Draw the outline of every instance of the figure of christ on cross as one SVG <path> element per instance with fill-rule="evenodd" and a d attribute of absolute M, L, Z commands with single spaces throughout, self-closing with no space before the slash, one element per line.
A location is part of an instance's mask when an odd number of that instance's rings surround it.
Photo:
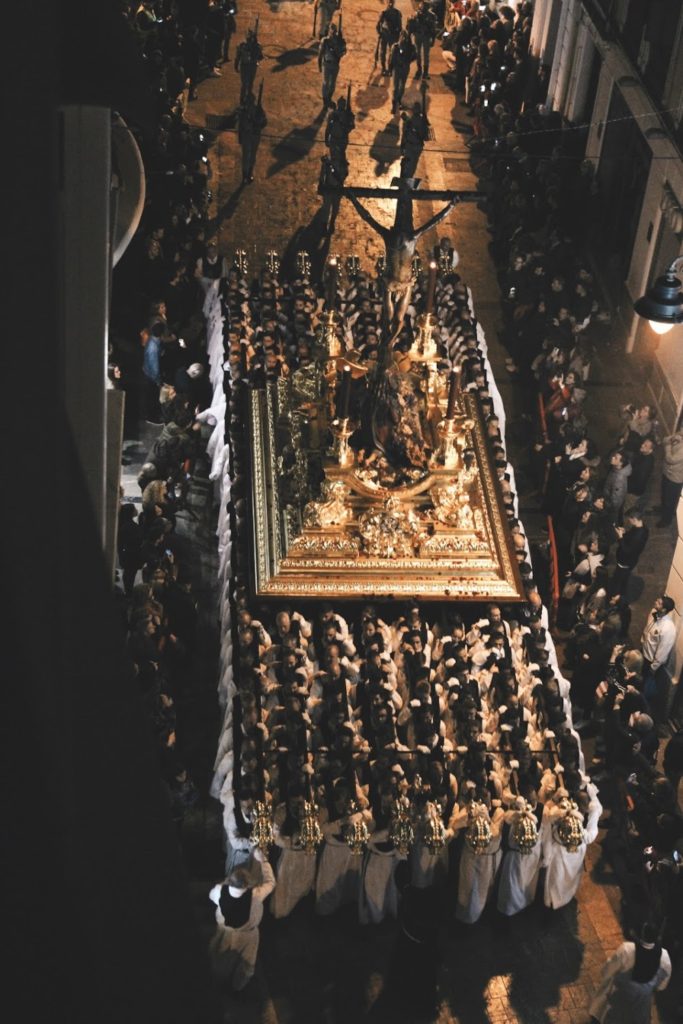
<path fill-rule="evenodd" d="M 377 221 L 360 202 L 352 189 L 343 188 L 343 194 L 351 201 L 359 215 L 384 241 L 386 256 L 386 267 L 384 287 L 384 354 L 386 359 L 399 336 L 412 295 L 413 279 L 412 263 L 419 238 L 442 221 L 450 212 L 461 197 L 456 193 L 452 194 L 446 206 L 416 230 L 413 221 L 412 205 L 415 198 L 431 198 L 428 194 L 422 195 L 414 189 L 414 179 L 398 179 L 398 191 L 390 193 L 396 204 L 394 224 L 389 229 Z M 386 190 L 377 190 L 380 195 L 386 196 Z"/>

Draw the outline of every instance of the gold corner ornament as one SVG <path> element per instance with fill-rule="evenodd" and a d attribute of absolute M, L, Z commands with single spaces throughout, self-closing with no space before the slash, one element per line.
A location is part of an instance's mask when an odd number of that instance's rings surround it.
<path fill-rule="evenodd" d="M 249 394 L 253 588 L 257 596 L 342 599 L 406 597 L 417 600 L 518 601 L 524 597 L 496 473 L 491 464 L 484 425 L 475 395 L 460 389 L 458 371 L 450 370 L 432 337 L 433 323 L 426 318 L 411 349 L 379 365 L 343 348 L 336 313 L 324 313 L 318 334 L 316 358 L 307 367 Z"/>

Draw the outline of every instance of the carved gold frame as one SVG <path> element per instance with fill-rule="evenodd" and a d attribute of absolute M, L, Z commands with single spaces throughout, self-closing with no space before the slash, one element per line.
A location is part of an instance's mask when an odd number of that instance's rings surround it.
<path fill-rule="evenodd" d="M 345 498 L 335 506 L 334 502 L 309 502 L 309 506 L 320 506 L 323 519 L 316 526 L 303 522 L 303 508 L 281 508 L 278 483 L 279 455 L 276 422 L 282 411 L 285 388 L 272 383 L 266 388 L 249 392 L 249 427 L 251 446 L 251 503 L 253 591 L 260 597 L 339 600 L 405 598 L 420 600 L 497 601 L 513 602 L 524 600 L 524 593 L 509 534 L 499 483 L 489 458 L 484 427 L 476 398 L 468 392 L 461 393 L 457 403 L 467 431 L 462 443 L 476 454 L 476 479 L 466 504 L 472 503 L 472 525 L 438 522 L 429 508 L 428 492 L 453 482 L 454 470 L 435 464 L 427 479 L 414 486 L 394 489 L 370 488 L 356 476 L 354 465 L 345 466 L 331 453 L 324 458 L 324 471 L 328 482 L 342 481 Z M 375 548 L 359 534 L 361 522 L 370 523 L 366 530 L 373 531 Z"/>

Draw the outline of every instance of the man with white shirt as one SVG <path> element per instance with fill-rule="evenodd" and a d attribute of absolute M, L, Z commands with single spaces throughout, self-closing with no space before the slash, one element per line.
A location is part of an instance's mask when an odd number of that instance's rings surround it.
<path fill-rule="evenodd" d="M 674 644 L 676 633 L 676 625 L 673 619 L 675 605 L 673 599 L 667 595 L 661 595 L 655 602 L 641 637 L 641 645 L 644 661 L 643 671 L 645 696 L 650 703 L 655 718 L 660 722 L 666 711 L 666 695 L 669 681 L 666 671 L 666 665 Z"/>

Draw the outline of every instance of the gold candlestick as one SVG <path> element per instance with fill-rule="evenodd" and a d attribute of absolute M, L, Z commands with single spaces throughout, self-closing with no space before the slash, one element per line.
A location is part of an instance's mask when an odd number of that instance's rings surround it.
<path fill-rule="evenodd" d="M 459 459 L 458 447 L 456 442 L 458 434 L 456 423 L 454 419 L 444 419 L 439 424 L 437 429 L 440 436 L 440 449 L 439 454 L 445 468 L 452 470 L 456 469 L 458 465 Z"/>
<path fill-rule="evenodd" d="M 354 430 L 349 425 L 351 420 L 347 417 L 333 422 L 332 426 L 334 437 L 334 453 L 340 467 L 347 468 L 354 463 L 354 453 L 349 444 L 349 439 Z"/>
<path fill-rule="evenodd" d="M 333 308 L 329 308 L 323 313 L 322 318 L 317 330 L 318 342 L 322 349 L 324 354 L 324 358 L 333 360 L 340 356 L 342 352 L 341 342 L 337 334 L 337 329 L 338 318 Z"/>
<path fill-rule="evenodd" d="M 425 362 L 436 358 L 438 353 L 436 343 L 433 336 L 437 327 L 437 323 L 436 319 L 432 313 L 425 313 L 420 316 L 417 321 L 418 328 L 409 355 L 415 361 L 421 361 Z"/>
<path fill-rule="evenodd" d="M 437 264 L 434 260 L 429 263 L 428 285 L 427 290 L 425 310 L 427 314 L 432 313 L 434 302 L 435 291 L 437 276 Z"/>
<path fill-rule="evenodd" d="M 326 295 L 326 305 L 329 310 L 333 310 L 335 305 L 337 290 L 337 276 L 338 262 L 336 256 L 332 256 L 328 261 L 327 268 Z"/>
<path fill-rule="evenodd" d="M 453 368 L 450 372 L 449 379 L 448 402 L 446 416 L 447 421 L 455 419 L 459 386 L 460 372 L 460 368 Z"/>

